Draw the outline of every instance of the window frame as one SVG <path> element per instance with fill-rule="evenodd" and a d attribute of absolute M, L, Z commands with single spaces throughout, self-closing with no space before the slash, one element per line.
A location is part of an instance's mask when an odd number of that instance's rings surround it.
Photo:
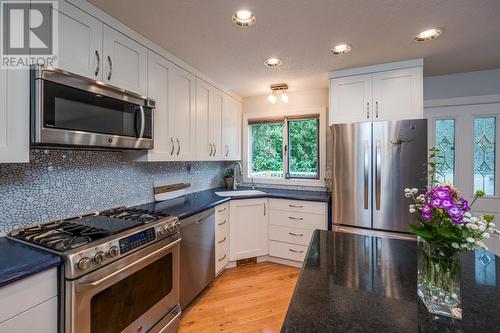
<path fill-rule="evenodd" d="M 324 179 L 326 170 L 326 134 L 327 130 L 326 117 L 326 108 L 315 108 L 313 109 L 288 110 L 270 114 L 269 112 L 247 114 L 243 114 L 243 179 L 243 183 L 262 184 L 291 185 L 302 186 L 311 186 L 326 187 Z M 283 140 L 289 150 L 288 139 L 288 121 L 285 121 L 285 118 L 292 118 L 302 119 L 300 116 L 304 116 L 304 119 L 309 118 L 317 117 L 319 122 L 318 139 L 318 174 L 317 178 L 286 178 L 286 172 L 288 169 L 289 158 L 288 154 L 283 158 L 284 178 L 268 177 L 252 177 L 250 173 L 252 169 L 251 162 L 252 143 L 249 123 L 255 122 L 261 119 L 283 118 L 284 123 L 283 130 Z"/>

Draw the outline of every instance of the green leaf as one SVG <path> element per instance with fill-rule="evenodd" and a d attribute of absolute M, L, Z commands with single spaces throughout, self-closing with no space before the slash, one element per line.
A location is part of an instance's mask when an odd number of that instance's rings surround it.
<path fill-rule="evenodd" d="M 410 230 L 412 233 L 425 239 L 432 239 L 433 237 L 433 232 L 424 227 L 419 227 L 414 225 L 410 225 Z"/>

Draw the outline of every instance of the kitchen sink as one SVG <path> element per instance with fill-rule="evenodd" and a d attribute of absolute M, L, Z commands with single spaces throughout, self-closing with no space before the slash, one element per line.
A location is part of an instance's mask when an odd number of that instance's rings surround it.
<path fill-rule="evenodd" d="M 221 196 L 248 196 L 263 195 L 267 194 L 265 192 L 258 190 L 238 190 L 234 191 L 227 191 L 215 192 L 216 195 Z"/>

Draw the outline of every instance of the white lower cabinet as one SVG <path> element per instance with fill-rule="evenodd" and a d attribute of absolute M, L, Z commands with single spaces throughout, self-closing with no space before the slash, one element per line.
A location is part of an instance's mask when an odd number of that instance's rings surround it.
<path fill-rule="evenodd" d="M 298 261 L 303 261 L 313 234 L 314 230 L 318 229 L 323 230 L 327 230 L 327 203 L 278 199 L 269 199 L 270 212 L 269 213 L 269 256 Z"/>
<path fill-rule="evenodd" d="M 225 203 L 215 207 L 215 270 L 216 274 L 222 271 L 229 261 L 229 203 Z"/>
<path fill-rule="evenodd" d="M 11 284 L 0 289 L 0 333 L 26 333 L 30 332 L 45 333 L 53 333 L 57 332 L 58 317 L 57 276 L 57 269 L 54 268 L 20 281 Z"/>
<path fill-rule="evenodd" d="M 268 251 L 268 208 L 267 199 L 246 199 L 242 200 L 232 200 L 230 203 L 230 231 L 229 235 L 230 245 L 230 259 L 231 261 L 267 255 Z"/>

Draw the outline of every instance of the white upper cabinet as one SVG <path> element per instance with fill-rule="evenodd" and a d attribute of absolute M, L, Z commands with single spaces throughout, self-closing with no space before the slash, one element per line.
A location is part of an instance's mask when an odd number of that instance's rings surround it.
<path fill-rule="evenodd" d="M 422 67 L 414 67 L 376 73 L 373 74 L 373 92 L 374 114 L 375 120 L 386 120 L 403 119 L 422 118 L 423 114 L 422 78 L 423 76 Z"/>
<path fill-rule="evenodd" d="M 175 65 L 164 58 L 150 51 L 148 55 L 148 87 L 149 97 L 155 100 L 156 104 L 156 108 L 153 112 L 154 122 L 154 149 L 141 153 L 141 159 L 151 161 L 167 161 L 173 159 L 174 149 L 174 142 L 169 132 L 169 115 L 170 107 L 169 103 L 170 89 L 170 82 L 173 69 Z"/>
<path fill-rule="evenodd" d="M 222 135 L 221 131 L 222 103 L 222 93 L 211 85 L 197 78 L 196 81 L 196 128 L 195 132 L 196 138 L 196 159 L 201 160 L 220 159 L 221 153 Z"/>
<path fill-rule="evenodd" d="M 372 96 L 372 77 L 371 73 L 366 75 L 357 75 L 332 79 L 330 83 L 331 115 L 330 122 L 337 123 L 348 123 L 372 119 L 371 118 Z"/>
<path fill-rule="evenodd" d="M 58 21 L 59 26 L 58 33 L 59 40 L 58 49 L 57 67 L 95 80 L 102 80 L 102 63 L 103 58 L 102 49 L 102 30 L 103 24 L 97 19 L 74 6 L 64 1 L 60 1 L 58 8 L 59 12 Z"/>
<path fill-rule="evenodd" d="M 241 129 L 242 115 L 241 104 L 236 100 L 229 96 L 225 95 L 224 100 L 222 118 L 222 143 L 223 147 L 222 148 L 223 158 L 227 160 L 241 160 Z"/>
<path fill-rule="evenodd" d="M 370 66 L 345 70 L 335 71 L 330 74 L 330 115 L 329 124 L 389 120 L 414 119 L 423 118 L 423 59 L 416 59 L 401 62 Z"/>
<path fill-rule="evenodd" d="M 29 103 L 30 99 L 29 70 L 11 69 L 13 70 L 0 69 L 0 163 L 6 163 L 29 162 L 29 140 L 30 136 L 29 127 Z"/>
<path fill-rule="evenodd" d="M 117 87 L 121 88 L 146 96 L 147 94 L 147 61 L 148 52 L 146 48 L 130 38 L 114 29 L 104 24 L 103 31 L 103 81 Z"/>
<path fill-rule="evenodd" d="M 232 200 L 230 203 L 230 226 L 229 230 L 230 250 L 230 261 L 266 255 L 268 254 L 268 215 L 269 211 L 267 203 L 267 199 L 246 199 L 244 200 Z"/>
<path fill-rule="evenodd" d="M 196 90 L 195 87 L 196 83 L 195 76 L 179 67 L 175 66 L 170 76 L 169 115 L 169 131 L 171 139 L 174 143 L 173 160 L 187 161 L 195 159 L 195 94 Z"/>

